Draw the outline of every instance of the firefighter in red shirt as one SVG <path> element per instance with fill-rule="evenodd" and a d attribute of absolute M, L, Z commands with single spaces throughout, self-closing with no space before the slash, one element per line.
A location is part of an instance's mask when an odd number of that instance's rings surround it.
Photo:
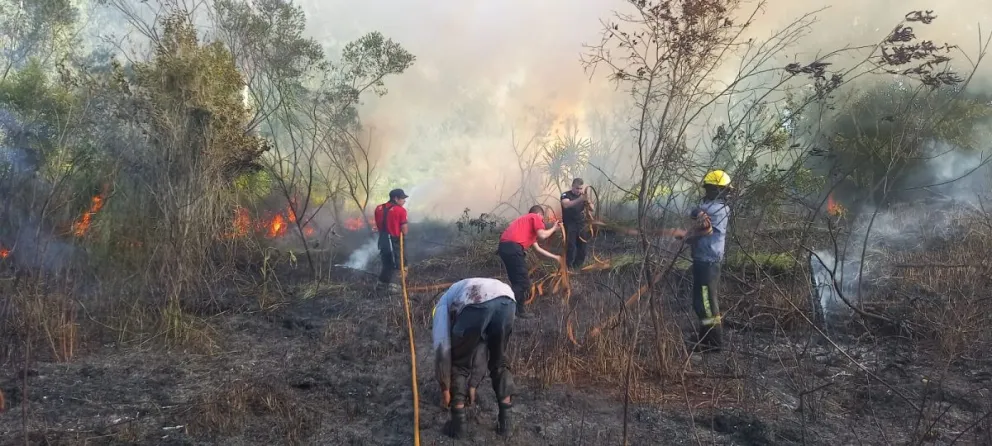
<path fill-rule="evenodd" d="M 507 271 L 508 280 L 516 297 L 516 316 L 522 318 L 528 318 L 532 316 L 525 311 L 524 302 L 529 299 L 531 284 L 526 263 L 526 252 L 532 245 L 535 251 L 552 260 L 560 261 L 560 257 L 545 250 L 537 244 L 538 239 L 545 240 L 560 228 L 557 220 L 550 228 L 546 228 L 544 221 L 545 210 L 539 204 L 530 208 L 528 213 L 512 221 L 501 235 L 497 252 Z"/>
<path fill-rule="evenodd" d="M 402 189 L 395 189 L 389 192 L 389 201 L 376 207 L 374 215 L 379 234 L 378 245 L 382 262 L 382 268 L 379 278 L 380 285 L 387 287 L 391 291 L 398 291 L 399 285 L 391 283 L 395 272 L 401 268 L 399 239 L 401 234 L 405 237 L 408 232 L 408 217 L 407 210 L 403 207 L 408 197 Z"/>

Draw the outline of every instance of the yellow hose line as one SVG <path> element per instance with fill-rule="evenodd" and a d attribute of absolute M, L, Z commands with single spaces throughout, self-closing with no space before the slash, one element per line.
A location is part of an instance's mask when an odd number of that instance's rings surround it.
<path fill-rule="evenodd" d="M 404 236 L 401 232 L 400 237 L 400 258 L 401 280 L 405 310 L 407 319 L 411 358 L 411 375 L 413 399 L 414 411 L 414 446 L 420 446 L 419 411 L 419 397 L 416 365 L 417 361 L 412 320 L 411 312 L 407 287 L 404 246 Z"/>
<path fill-rule="evenodd" d="M 408 287 L 409 292 L 415 292 L 413 293 L 422 292 L 434 292 L 442 290 L 447 288 L 454 284 L 452 281 L 447 283 L 443 283 L 431 285 L 424 285 L 412 286 Z"/>

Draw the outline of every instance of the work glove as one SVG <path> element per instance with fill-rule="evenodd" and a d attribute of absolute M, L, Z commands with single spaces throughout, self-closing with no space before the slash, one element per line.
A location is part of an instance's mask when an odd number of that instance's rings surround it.
<path fill-rule="evenodd" d="M 707 213 L 701 210 L 697 210 L 697 211 L 693 213 L 692 219 L 694 220 L 696 233 L 703 235 L 708 235 L 712 233 L 712 225 L 710 217 Z"/>

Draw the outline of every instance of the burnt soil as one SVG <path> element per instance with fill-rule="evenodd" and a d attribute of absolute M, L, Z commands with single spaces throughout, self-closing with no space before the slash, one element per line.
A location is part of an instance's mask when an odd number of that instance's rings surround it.
<path fill-rule="evenodd" d="M 110 340 L 90 346 L 70 363 L 34 362 L 27 369 L 12 363 L 0 370 L 0 386 L 7 398 L 7 411 L 0 413 L 0 444 L 24 444 L 22 402 L 26 393 L 30 444 L 149 444 L 164 445 L 227 444 L 413 445 L 413 417 L 409 348 L 402 298 L 374 292 L 372 275 L 337 269 L 328 283 L 316 288 L 286 285 L 285 301 L 262 311 L 246 296 L 245 307 L 208 318 L 216 348 L 210 354 L 180 347 L 168 349 L 154 340 L 123 345 Z M 654 398 L 631 395 L 626 430 L 631 445 L 723 444 L 748 445 L 799 444 L 905 444 L 915 438 L 927 444 L 950 444 L 966 426 L 971 428 L 956 444 L 986 444 L 988 423 L 975 421 L 988 411 L 989 368 L 972 364 L 952 366 L 947 377 L 935 382 L 926 351 L 900 338 L 866 337 L 864 326 L 834 329 L 830 336 L 843 353 L 807 328 L 774 329 L 772 324 L 760 325 L 761 311 L 743 309 L 750 296 L 725 273 L 729 352 L 689 357 L 691 379 L 662 381 L 645 374 L 636 387 L 653 389 Z M 527 375 L 516 377 L 515 432 L 508 440 L 495 435 L 496 403 L 488 378 L 479 389 L 479 403 L 469 411 L 469 438 L 455 442 L 442 432 L 449 413 L 439 407 L 440 395 L 432 374 L 429 313 L 436 293 L 413 294 L 422 445 L 465 444 L 586 445 L 619 444 L 625 431 L 623 385 L 581 377 L 569 383 L 543 383 L 530 361 Z M 469 274 L 503 276 L 494 257 L 480 262 L 454 261 L 446 266 L 430 262 L 444 250 L 423 248 L 411 261 L 411 280 L 421 283 L 453 280 Z M 514 336 L 519 341 L 510 358 L 519 363 L 523 347 L 559 335 L 547 327 L 555 326 L 559 302 L 549 299 L 535 302 L 536 319 L 516 321 Z M 615 299 L 595 287 L 609 272 L 575 276 L 577 299 Z M 693 329 L 689 303 L 682 293 L 668 293 L 669 314 L 687 332 Z M 448 248 L 448 257 L 466 256 L 468 251 Z M 935 415 L 918 422 L 919 408 Z"/>

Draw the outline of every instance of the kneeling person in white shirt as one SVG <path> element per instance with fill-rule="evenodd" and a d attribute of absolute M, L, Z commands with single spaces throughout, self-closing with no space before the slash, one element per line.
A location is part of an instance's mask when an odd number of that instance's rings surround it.
<path fill-rule="evenodd" d="M 496 279 L 486 278 L 468 278 L 455 283 L 440 298 L 434 310 L 433 319 L 433 345 L 435 356 L 437 376 L 442 392 L 451 392 L 452 397 L 451 420 L 449 434 L 458 439 L 464 432 L 466 402 L 468 382 L 473 371 L 473 359 L 480 344 L 484 344 L 488 355 L 487 365 L 499 405 L 498 420 L 498 433 L 505 435 L 510 433 L 510 410 L 512 406 L 513 382 L 505 356 L 515 315 L 516 305 L 514 294 L 509 285 Z"/>

